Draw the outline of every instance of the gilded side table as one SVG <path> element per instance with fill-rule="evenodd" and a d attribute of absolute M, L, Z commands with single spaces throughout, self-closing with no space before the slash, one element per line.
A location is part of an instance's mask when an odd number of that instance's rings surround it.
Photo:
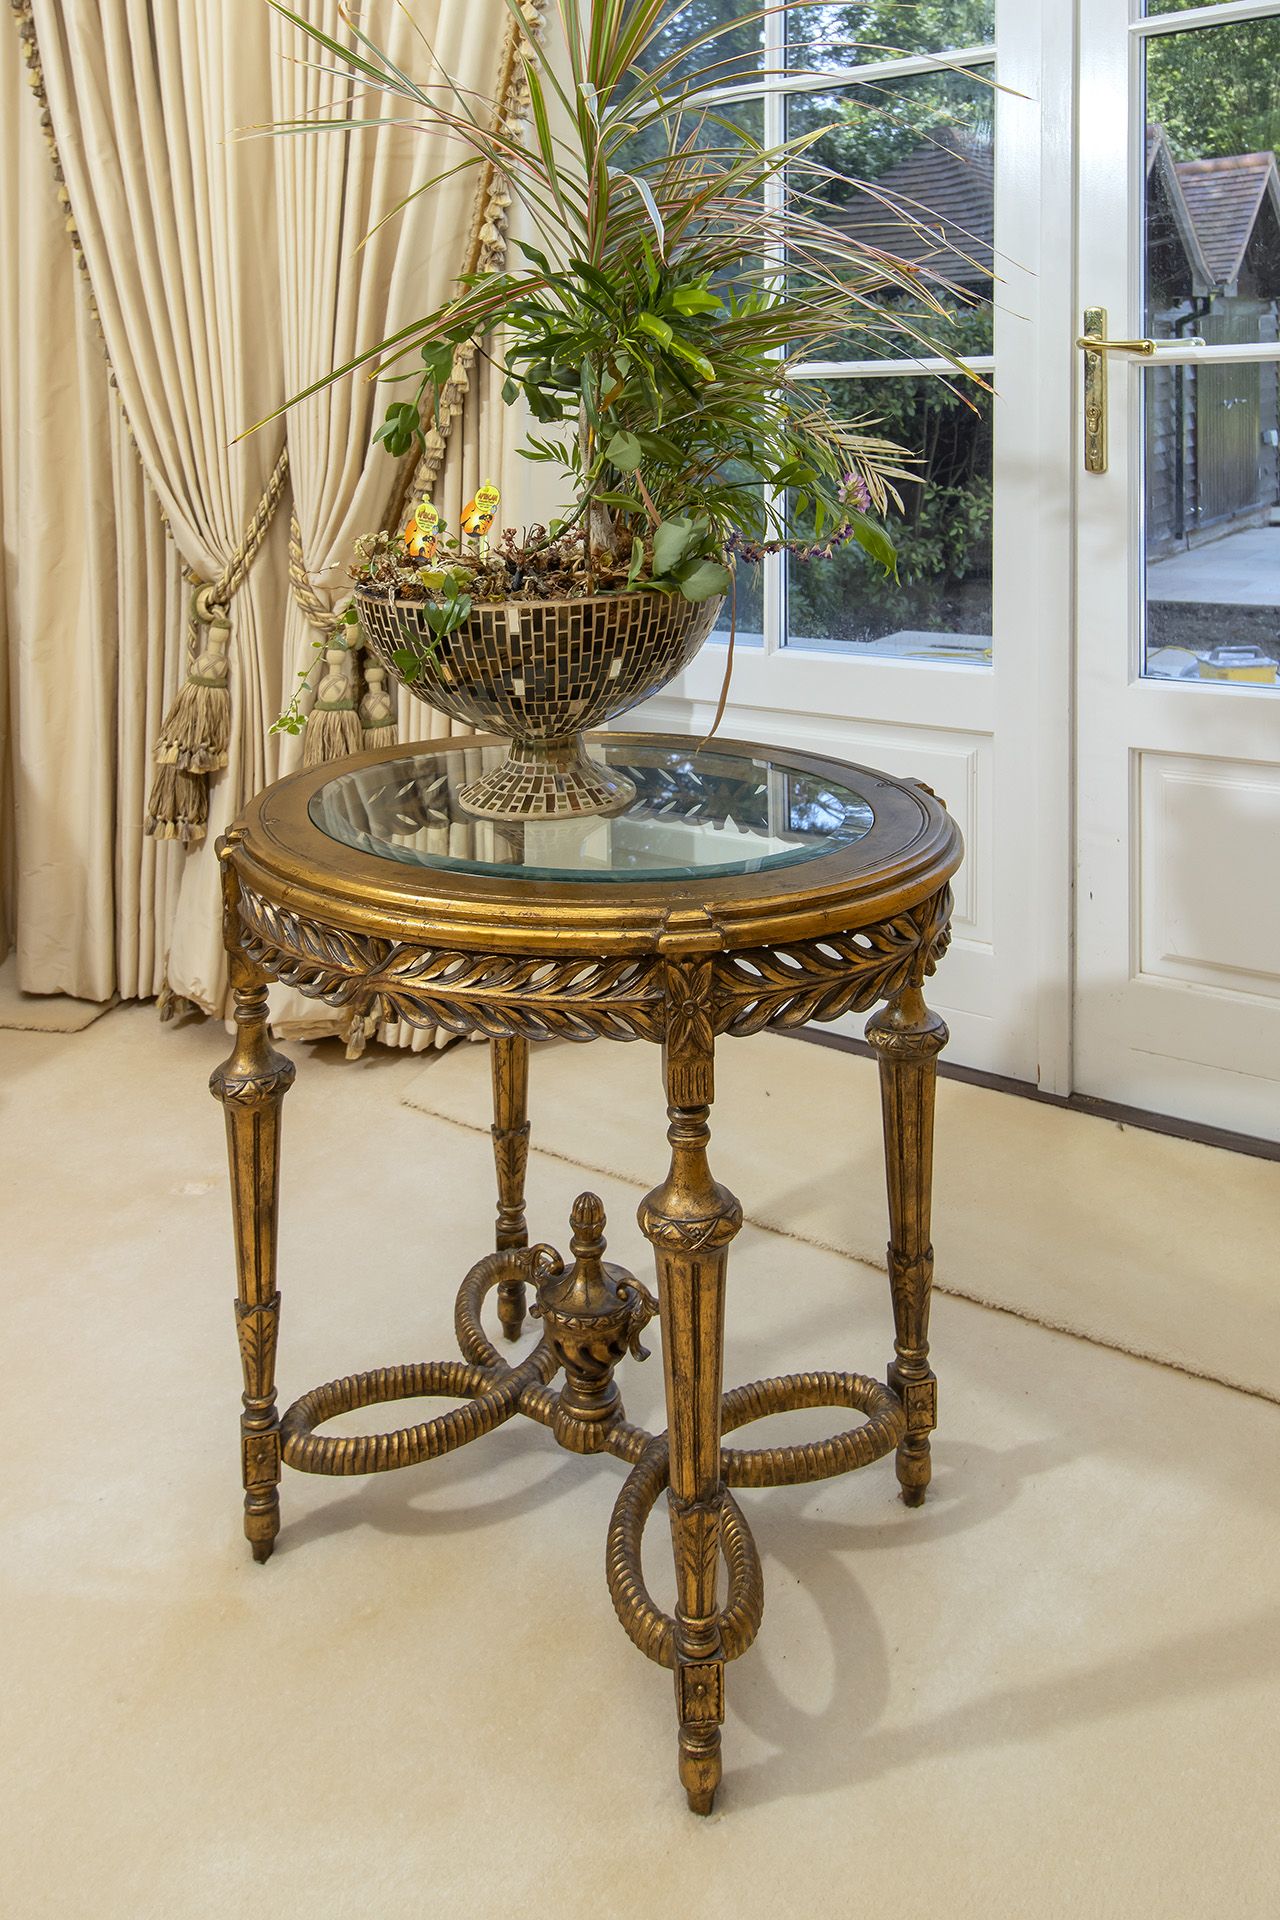
<path fill-rule="evenodd" d="M 245 1531 L 256 1559 L 267 1560 L 278 1530 L 280 1466 L 343 1476 L 405 1467 L 471 1441 L 518 1413 L 544 1424 L 564 1448 L 612 1453 L 630 1467 L 607 1535 L 607 1581 L 622 1625 L 647 1657 L 674 1671 L 681 1780 L 694 1811 L 709 1812 L 720 1777 L 725 1664 L 748 1648 L 760 1624 L 764 1591 L 755 1543 L 730 1489 L 818 1480 L 895 1453 L 903 1500 L 918 1506 L 929 1482 L 937 1386 L 929 1363 L 930 1203 L 935 1065 L 948 1033 L 921 993 L 949 941 L 950 879 L 963 857 L 958 829 L 927 788 L 826 759 L 723 742 L 702 753 L 678 738 L 599 735 L 591 750 L 635 784 L 635 797 L 612 816 L 508 827 L 467 817 L 458 791 L 504 751 L 482 740 L 383 750 L 289 777 L 257 798 L 220 844 L 237 1042 L 210 1084 L 226 1110 L 237 1261 Z M 496 1245 L 464 1277 L 454 1316 L 462 1358 L 402 1365 L 327 1382 L 277 1414 L 275 1370 L 279 1305 L 276 1260 L 280 1109 L 295 1069 L 270 1041 L 266 1004 L 272 979 L 362 1016 L 490 1038 L 498 1199 Z M 885 1381 L 837 1371 L 796 1374 L 722 1391 L 727 1251 L 742 1221 L 741 1203 L 714 1179 L 708 1159 L 716 1039 L 802 1025 L 880 1006 L 866 1029 L 880 1060 L 890 1229 L 888 1259 L 896 1341 Z M 605 1256 L 603 1208 L 589 1193 L 574 1204 L 568 1257 L 528 1239 L 524 1204 L 530 1040 L 646 1040 L 661 1045 L 671 1153 L 668 1173 L 639 1206 L 639 1226 L 654 1249 L 658 1296 Z M 652 1318 L 660 1323 L 668 1428 L 655 1436 L 627 1421 L 615 1373 Z M 829 1439 L 783 1447 L 728 1448 L 722 1436 L 771 1412 L 818 1405 L 856 1411 L 859 1422 Z M 341 1411 L 425 1394 L 461 1402 L 437 1418 L 382 1434 L 334 1437 L 318 1430 Z M 678 1590 L 674 1617 L 654 1605 L 641 1574 L 641 1534 L 662 1492 L 667 1492 Z M 509 1366 L 481 1326 L 481 1305 L 492 1291 L 503 1336 L 519 1335 L 532 1291 L 542 1337 L 528 1358 Z"/>

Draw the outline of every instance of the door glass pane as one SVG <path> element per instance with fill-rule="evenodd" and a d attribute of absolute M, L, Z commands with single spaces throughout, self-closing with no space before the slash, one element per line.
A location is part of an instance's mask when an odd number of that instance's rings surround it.
<path fill-rule="evenodd" d="M 741 147 L 729 127 L 738 127 L 756 143 L 763 144 L 764 107 L 758 96 L 716 104 L 711 111 L 698 110 L 672 116 L 628 137 L 615 151 L 611 164 L 626 171 L 646 171 L 651 181 L 665 156 L 669 153 L 673 137 L 715 157 L 718 165 L 727 167 L 740 157 Z"/>
<path fill-rule="evenodd" d="M 1278 484 L 1277 364 L 1253 363 L 1148 368 L 1145 372 L 1146 520 L 1146 672 L 1154 677 L 1276 686 L 1280 646 L 1280 491 Z"/>
<path fill-rule="evenodd" d="M 936 52 L 987 45 L 994 40 L 994 0 L 935 0 L 922 6 L 919 0 L 861 0 L 861 4 L 834 5 L 795 9 L 787 18 L 788 64 L 816 71 L 836 71 L 905 53 Z"/>
<path fill-rule="evenodd" d="M 1280 571 L 1280 406 L 1275 361 L 1205 363 L 1145 369 L 1146 672 L 1154 676 L 1275 685 Z M 1273 345 L 1280 337 L 1280 179 L 1275 152 L 1280 135 L 1280 17 L 1227 23 L 1157 37 L 1146 45 L 1147 127 L 1146 149 L 1145 304 L 1147 330 L 1158 340 L 1200 336 L 1211 346 Z"/>
<path fill-rule="evenodd" d="M 1276 300 L 1280 299 L 1280 181 L 1275 149 L 1280 138 L 1280 17 L 1172 33 L 1146 42 L 1146 323 L 1154 337 L 1169 339 L 1196 333 L 1211 341 L 1275 341 Z"/>
<path fill-rule="evenodd" d="M 994 214 L 993 90 L 980 74 L 949 72 L 790 96 L 786 128 L 791 136 L 823 130 L 803 163 L 791 170 L 791 191 L 809 196 L 815 215 L 870 247 L 892 253 L 923 272 L 933 293 L 951 317 L 942 319 L 917 297 L 883 283 L 868 290 L 876 311 L 852 314 L 848 337 L 833 344 L 828 358 L 862 360 L 928 354 L 933 340 L 960 354 L 990 352 Z"/>
<path fill-rule="evenodd" d="M 687 83 L 696 76 L 715 86 L 744 85 L 760 79 L 763 65 L 764 24 L 760 16 L 768 0 L 697 0 L 672 11 L 673 16 L 650 46 L 643 50 L 637 64 L 650 73 L 670 59 L 676 62 L 669 72 L 664 72 L 664 84 L 669 87 L 674 80 Z M 743 23 L 710 43 L 703 37 L 721 26 L 731 27 L 734 21 Z"/>
<path fill-rule="evenodd" d="M 843 418 L 860 418 L 916 456 L 915 481 L 901 484 L 902 510 L 890 513 L 888 524 L 899 554 L 896 580 L 851 543 L 829 557 L 787 560 L 787 644 L 828 648 L 859 647 L 894 658 L 990 664 L 992 641 L 992 430 L 990 397 L 970 383 L 918 377 L 832 382 L 824 385 Z"/>

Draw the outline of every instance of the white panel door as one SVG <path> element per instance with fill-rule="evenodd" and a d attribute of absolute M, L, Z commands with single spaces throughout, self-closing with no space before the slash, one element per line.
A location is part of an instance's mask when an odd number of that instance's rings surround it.
<path fill-rule="evenodd" d="M 781 18 L 770 18 L 760 87 L 735 88 L 731 103 L 769 140 L 819 125 L 843 170 L 875 181 L 875 195 L 832 202 L 832 220 L 866 219 L 865 203 L 880 207 L 880 244 L 911 252 L 883 206 L 934 207 L 947 217 L 930 244 L 936 265 L 977 297 L 956 321 L 955 343 L 994 386 L 994 397 L 949 389 L 946 363 L 920 359 L 911 339 L 890 332 L 879 342 L 851 333 L 850 356 L 801 371 L 840 386 L 850 413 L 880 416 L 887 431 L 924 458 L 929 488 L 908 493 L 899 587 L 870 579 L 857 555 L 800 564 L 772 556 L 740 590 L 738 646 L 723 736 L 822 749 L 925 781 L 944 797 L 965 833 L 967 859 L 958 881 L 954 945 L 931 993 L 953 1029 L 950 1059 L 1066 1092 L 1069 1072 L 1072 289 L 1070 136 L 1073 27 L 1070 7 L 1013 0 L 941 0 L 927 8 L 887 5 L 797 10 L 799 47 L 785 48 Z M 721 689 L 725 648 L 711 643 L 683 677 L 624 724 L 666 726 L 698 735 L 710 725 Z M 879 46 L 850 44 L 860 20 Z"/>
<path fill-rule="evenodd" d="M 1110 337 L 1153 342 L 1155 351 L 1108 354 L 1106 471 L 1090 471 L 1090 424 L 1082 415 L 1078 485 L 1078 836 L 1075 1085 L 1084 1092 L 1266 1138 L 1280 1138 L 1280 463 L 1277 345 L 1280 310 L 1280 182 L 1274 154 L 1280 51 L 1280 0 L 1221 0 L 1193 7 L 1171 0 L 1081 0 L 1079 125 L 1079 308 L 1105 309 Z"/>

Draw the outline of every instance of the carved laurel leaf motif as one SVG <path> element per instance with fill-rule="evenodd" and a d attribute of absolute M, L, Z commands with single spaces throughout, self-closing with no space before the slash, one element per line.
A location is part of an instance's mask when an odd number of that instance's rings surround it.
<path fill-rule="evenodd" d="M 306 919 L 291 910 L 271 904 L 242 886 L 239 901 L 244 950 L 266 971 L 310 997 L 320 998 L 334 1006 L 345 1006 L 368 997 L 363 987 L 368 975 L 377 968 L 391 947 L 386 941 Z"/>
<path fill-rule="evenodd" d="M 351 932 L 308 920 L 242 888 L 240 904 L 245 950 L 266 972 L 307 995 L 335 1006 L 360 1005 L 387 1018 L 461 1034 L 479 1032 L 489 1037 L 662 1039 L 665 1011 L 662 963 L 654 956 L 612 958 L 503 956 L 424 948 Z"/>
<path fill-rule="evenodd" d="M 273 904 L 242 887 L 239 896 L 244 951 L 263 972 L 335 1007 L 355 1006 L 412 1025 L 491 1037 L 667 1040 L 674 1059 L 707 1057 L 716 1031 L 745 1036 L 768 1027 L 794 1027 L 868 1008 L 931 975 L 949 942 L 950 889 L 893 919 L 858 932 L 683 961 L 665 961 L 654 955 L 618 958 L 497 955 L 420 947 L 330 926 Z"/>
<path fill-rule="evenodd" d="M 742 1036 L 770 1027 L 796 1027 L 812 1021 L 831 1021 L 852 1010 L 864 1010 L 931 975 L 949 943 L 950 890 L 945 889 L 930 900 L 886 922 L 851 934 L 751 950 L 719 958 L 716 963 L 716 1030 Z"/>
<path fill-rule="evenodd" d="M 252 1395 L 261 1395 L 268 1390 L 268 1383 L 273 1379 L 280 1297 L 276 1291 L 267 1302 L 249 1305 L 236 1301 L 238 1337 L 247 1391 Z"/>

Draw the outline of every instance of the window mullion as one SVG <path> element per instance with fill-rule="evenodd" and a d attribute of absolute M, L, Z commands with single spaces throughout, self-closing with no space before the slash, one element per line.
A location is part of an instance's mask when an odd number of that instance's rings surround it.
<path fill-rule="evenodd" d="M 1131 23 L 1130 31 L 1136 38 L 1152 39 L 1175 33 L 1193 31 L 1203 28 L 1277 17 L 1280 13 L 1280 0 L 1216 0 L 1216 3 L 1187 9 L 1179 12 L 1146 17 Z"/>
<path fill-rule="evenodd" d="M 855 361 L 805 362 L 794 365 L 791 370 L 793 379 L 802 380 L 918 378 L 931 375 L 956 375 L 958 371 L 953 362 L 941 357 L 923 357 L 919 359 L 904 358 Z M 984 374 L 995 370 L 995 354 L 969 354 L 962 357 L 965 367 Z M 1208 356 L 1198 355 L 1198 360 Z"/>
<path fill-rule="evenodd" d="M 876 85 L 889 80 L 927 76 L 943 72 L 963 70 L 995 62 L 996 48 L 990 43 L 933 54 L 912 55 L 892 60 L 872 61 L 829 70 L 798 68 L 786 72 L 782 66 L 785 55 L 781 19 L 766 21 L 765 70 L 771 76 L 763 82 L 749 80 L 709 91 L 705 98 L 712 104 L 731 103 L 775 90 L 780 96 L 793 93 L 822 92 L 858 84 Z M 776 39 L 776 49 L 770 49 L 770 38 Z M 776 36 L 767 30 L 776 23 Z"/>

